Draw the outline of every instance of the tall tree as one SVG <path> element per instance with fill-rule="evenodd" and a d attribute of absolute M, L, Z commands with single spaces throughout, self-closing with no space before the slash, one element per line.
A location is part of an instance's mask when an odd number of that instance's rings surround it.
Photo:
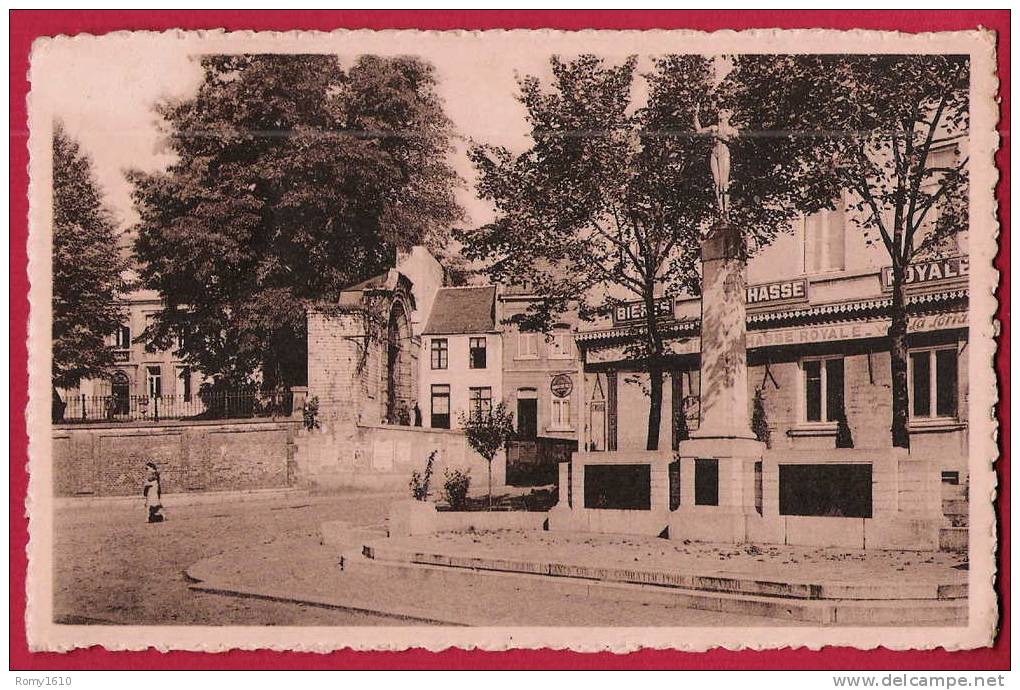
<path fill-rule="evenodd" d="M 178 353 L 221 385 L 245 385 L 261 375 L 264 385 L 303 383 L 305 375 L 305 305 L 336 296 L 341 289 L 391 267 L 396 249 L 419 244 L 441 245 L 450 225 L 461 216 L 452 192 L 460 180 L 449 165 L 450 125 L 437 95 L 433 67 L 415 58 L 362 56 L 346 71 L 332 55 L 214 55 L 201 58 L 204 78 L 195 96 L 156 107 L 165 122 L 167 145 L 177 158 L 166 170 L 154 174 L 130 173 L 140 219 L 136 249 L 144 282 L 161 293 L 166 304 L 146 334 L 155 346 L 169 347 L 180 338 Z"/>
<path fill-rule="evenodd" d="M 969 126 L 969 65 L 966 57 L 946 55 L 769 56 L 749 55 L 737 57 L 724 90 L 735 113 L 734 124 L 745 133 L 734 156 L 759 169 L 759 174 L 742 176 L 745 197 L 780 198 L 806 212 L 833 207 L 839 197 L 849 200 L 851 225 L 863 233 L 868 243 L 881 245 L 889 256 L 892 276 L 892 303 L 889 328 L 893 409 L 891 435 L 893 446 L 909 448 L 907 361 L 906 337 L 909 322 L 904 282 L 911 262 L 918 256 L 944 250 L 953 236 L 967 227 L 967 158 L 964 152 Z"/>
<path fill-rule="evenodd" d="M 53 351 L 52 377 L 55 388 L 74 388 L 85 378 L 101 378 L 109 374 L 113 364 L 113 350 L 105 341 L 122 323 L 123 313 L 116 300 L 124 287 L 122 275 L 125 265 L 117 248 L 117 233 L 112 217 L 105 205 L 88 156 L 58 121 L 54 126 L 52 142 L 53 164 L 53 304 L 52 329 Z"/>
<path fill-rule="evenodd" d="M 648 449 L 657 449 L 662 410 L 662 385 L 667 345 L 654 303 L 658 297 L 685 289 L 697 290 L 698 237 L 712 211 L 713 195 L 707 160 L 711 140 L 693 135 L 695 111 L 707 102 L 710 64 L 698 56 L 673 57 L 659 61 L 656 74 L 650 76 L 648 106 L 635 110 L 631 98 L 636 58 L 615 66 L 587 54 L 569 62 L 551 58 L 552 80 L 547 89 L 534 75 L 519 80 L 519 100 L 526 108 L 533 146 L 518 155 L 504 148 L 476 145 L 469 152 L 479 174 L 478 194 L 494 204 L 498 216 L 492 223 L 463 235 L 467 253 L 473 258 L 487 260 L 490 278 L 506 283 L 528 282 L 540 298 L 529 311 L 521 326 L 546 332 L 557 314 L 576 307 L 584 319 L 628 299 L 643 302 L 644 320 L 633 328 L 628 357 L 642 364 L 649 377 Z"/>

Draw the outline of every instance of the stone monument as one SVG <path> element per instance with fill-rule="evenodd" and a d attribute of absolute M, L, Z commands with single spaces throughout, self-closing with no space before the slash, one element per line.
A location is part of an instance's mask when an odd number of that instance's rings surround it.
<path fill-rule="evenodd" d="M 758 518 L 755 464 L 761 460 L 764 447 L 751 432 L 746 357 L 746 251 L 743 233 L 729 222 L 729 140 L 735 133 L 724 110 L 719 116 L 719 124 L 703 128 L 696 119 L 697 131 L 708 133 L 715 141 L 710 160 L 720 218 L 702 241 L 701 394 L 701 418 L 699 428 L 690 439 L 680 443 L 680 508 L 670 516 L 670 538 L 687 538 L 711 541 L 738 542 L 748 538 L 748 519 Z"/>

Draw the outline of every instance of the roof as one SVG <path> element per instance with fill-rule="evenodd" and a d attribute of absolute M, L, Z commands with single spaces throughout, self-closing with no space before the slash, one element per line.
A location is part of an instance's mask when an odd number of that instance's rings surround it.
<path fill-rule="evenodd" d="M 487 333 L 496 331 L 495 314 L 495 286 L 446 287 L 440 288 L 435 297 L 427 323 L 423 333 L 429 335 L 480 333 Z"/>

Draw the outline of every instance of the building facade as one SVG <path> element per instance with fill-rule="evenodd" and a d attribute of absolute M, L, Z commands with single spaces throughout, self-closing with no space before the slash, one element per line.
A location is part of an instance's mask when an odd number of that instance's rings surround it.
<path fill-rule="evenodd" d="M 533 295 L 511 288 L 502 288 L 497 296 L 503 342 L 503 385 L 507 404 L 515 414 L 519 440 L 533 440 L 539 437 L 566 440 L 576 440 L 581 399 L 576 385 L 578 374 L 578 357 L 574 339 L 577 322 L 576 315 L 563 314 L 548 333 L 533 332 L 521 327 L 521 319 L 535 299 Z"/>
<path fill-rule="evenodd" d="M 205 407 L 198 394 L 203 379 L 201 375 L 177 356 L 180 343 L 169 349 L 156 349 L 139 338 L 162 306 L 161 298 L 155 290 L 139 289 L 126 294 L 121 301 L 123 322 L 115 334 L 107 338 L 107 345 L 113 349 L 115 368 L 108 379 L 84 379 L 77 388 L 59 392 L 64 404 L 63 418 L 68 421 L 107 419 L 115 420 L 132 419 L 138 420 L 194 416 L 202 413 Z"/>
<path fill-rule="evenodd" d="M 496 316 L 496 288 L 492 286 L 443 287 L 437 293 L 423 333 L 423 355 L 420 367 L 420 384 L 418 398 L 425 426 L 444 429 L 459 428 L 461 416 L 477 411 L 487 412 L 503 400 L 503 342 Z"/>

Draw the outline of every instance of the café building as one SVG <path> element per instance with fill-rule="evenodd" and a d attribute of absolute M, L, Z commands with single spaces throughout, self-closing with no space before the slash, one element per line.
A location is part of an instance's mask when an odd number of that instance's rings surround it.
<path fill-rule="evenodd" d="M 757 540 L 857 546 L 929 547 L 938 541 L 939 482 L 966 486 L 968 447 L 968 263 L 965 232 L 950 247 L 913 263 L 908 274 L 908 370 L 910 453 L 899 460 L 891 442 L 892 398 L 888 329 L 891 300 L 891 274 L 883 248 L 868 245 L 859 232 L 845 232 L 842 216 L 824 213 L 808 219 L 748 260 L 746 288 L 747 419 L 765 450 L 747 481 L 751 512 L 776 518 Z M 587 458 L 645 451 L 648 419 L 648 382 L 642 363 L 628 358 L 628 348 L 643 317 L 643 303 L 625 302 L 576 334 L 582 407 L 577 444 Z M 570 496 L 560 495 L 574 507 L 611 509 L 598 517 L 604 530 L 658 532 L 662 517 L 639 512 L 647 507 L 674 511 L 685 501 L 710 505 L 719 499 L 719 468 L 713 476 L 711 462 L 691 459 L 692 471 L 680 471 L 679 453 L 668 477 L 652 469 L 650 481 L 618 475 L 601 484 L 593 472 L 583 481 L 578 466 L 560 470 Z M 658 455 L 679 449 L 685 440 L 696 435 L 702 421 L 700 357 L 701 298 L 662 296 L 656 303 L 660 326 L 669 338 Z M 878 534 L 866 544 L 865 529 L 894 504 L 896 516 L 924 516 L 925 528 Z M 786 516 L 813 518 L 859 518 L 851 528 L 838 521 L 803 522 L 797 535 Z"/>

